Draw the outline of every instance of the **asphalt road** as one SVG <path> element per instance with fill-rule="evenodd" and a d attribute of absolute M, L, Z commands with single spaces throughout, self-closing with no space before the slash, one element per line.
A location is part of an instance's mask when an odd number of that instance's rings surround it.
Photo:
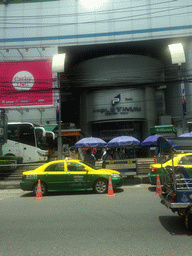
<path fill-rule="evenodd" d="M 164 206 L 160 204 L 160 198 L 157 196 L 153 187 L 147 184 L 124 186 L 115 192 L 115 197 L 106 197 L 106 195 L 98 195 L 91 192 L 57 193 L 52 193 L 42 199 L 36 200 L 32 193 L 24 192 L 19 189 L 0 190 L 0 201 L 1 205 L 0 210 L 0 224 L 1 228 L 0 235 L 0 254 L 8 256 L 14 255 L 27 256 L 45 255 L 49 256 L 74 256 L 115 255 L 119 256 L 123 255 L 134 256 L 175 255 L 191 255 L 192 248 L 191 235 L 185 228 L 182 219 Z"/>

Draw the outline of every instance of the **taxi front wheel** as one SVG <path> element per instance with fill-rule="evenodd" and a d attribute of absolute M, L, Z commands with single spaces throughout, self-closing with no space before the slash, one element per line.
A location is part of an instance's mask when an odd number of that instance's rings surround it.
<path fill-rule="evenodd" d="M 45 183 L 41 182 L 41 188 L 42 196 L 46 195 L 47 191 L 47 188 Z M 38 182 L 34 185 L 33 190 L 34 195 L 36 195 L 37 190 Z"/>
<path fill-rule="evenodd" d="M 99 194 L 105 193 L 107 192 L 107 188 L 108 184 L 107 180 L 101 179 L 97 180 L 94 184 L 94 191 Z"/>

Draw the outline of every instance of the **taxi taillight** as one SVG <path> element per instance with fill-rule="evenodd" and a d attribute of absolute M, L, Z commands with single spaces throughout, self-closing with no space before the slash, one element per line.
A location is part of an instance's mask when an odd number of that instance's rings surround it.
<path fill-rule="evenodd" d="M 22 175 L 22 179 L 27 176 L 23 174 Z"/>
<path fill-rule="evenodd" d="M 157 166 L 156 168 L 155 166 L 153 169 L 152 167 L 152 172 L 154 172 L 158 170 Z"/>

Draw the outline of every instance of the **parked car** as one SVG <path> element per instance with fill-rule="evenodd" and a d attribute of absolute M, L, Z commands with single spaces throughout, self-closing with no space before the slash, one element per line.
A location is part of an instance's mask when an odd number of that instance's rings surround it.
<path fill-rule="evenodd" d="M 166 167 L 168 166 L 172 166 L 172 158 L 161 165 L 160 163 L 158 164 L 151 164 L 150 167 L 150 173 L 148 173 L 148 175 L 151 185 L 156 185 L 157 178 L 157 174 L 159 174 L 161 184 L 162 184 L 166 181 L 168 173 L 167 174 Z M 186 154 L 176 154 L 173 159 L 173 161 L 174 167 L 183 166 L 190 168 L 192 168 L 192 153 L 188 153 Z M 192 175 L 192 171 L 191 169 L 191 173 Z"/>
<path fill-rule="evenodd" d="M 121 186 L 123 179 L 120 172 L 112 170 L 106 169 L 97 169 L 84 163 L 80 160 L 74 160 L 70 159 L 68 160 L 59 160 L 50 162 L 43 165 L 32 171 L 23 172 L 22 179 L 20 186 L 22 190 L 27 191 L 33 191 L 36 195 L 38 179 L 41 181 L 41 187 L 42 195 L 44 195 L 49 191 L 66 191 L 89 190 L 93 190 L 97 193 L 101 194 L 107 192 L 109 176 L 111 176 L 112 184 L 114 189 Z"/>

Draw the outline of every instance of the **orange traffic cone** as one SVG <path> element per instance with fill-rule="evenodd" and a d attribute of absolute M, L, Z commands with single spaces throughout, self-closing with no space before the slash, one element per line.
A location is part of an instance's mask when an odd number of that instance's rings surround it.
<path fill-rule="evenodd" d="M 159 175 L 157 175 L 157 179 L 156 188 L 156 195 L 158 195 L 162 193 L 162 189 L 160 181 Z"/>
<path fill-rule="evenodd" d="M 111 180 L 111 176 L 109 176 L 108 190 L 108 194 L 105 196 L 113 196 L 114 198 L 115 194 L 113 192 L 112 181 Z"/>
<path fill-rule="evenodd" d="M 38 182 L 36 194 L 36 197 L 33 199 L 43 199 L 41 188 L 41 183 L 39 179 Z"/>

